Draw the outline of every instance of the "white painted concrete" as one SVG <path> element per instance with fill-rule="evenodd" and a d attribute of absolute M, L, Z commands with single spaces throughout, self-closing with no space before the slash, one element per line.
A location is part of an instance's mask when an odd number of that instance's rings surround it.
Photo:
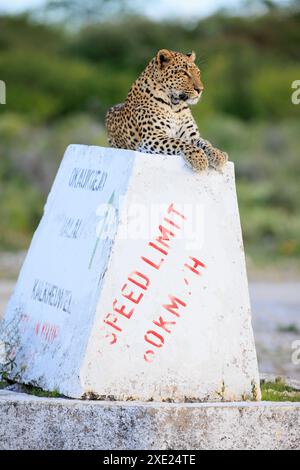
<path fill-rule="evenodd" d="M 252 331 L 247 279 L 235 186 L 233 164 L 228 164 L 223 175 L 212 170 L 198 175 L 185 166 L 181 158 L 83 146 L 70 146 L 65 156 L 47 203 L 44 217 L 36 233 L 6 315 L 6 323 L 16 328 L 17 348 L 15 375 L 25 382 L 31 382 L 50 390 L 56 389 L 67 396 L 78 397 L 93 394 L 102 399 L 139 400 L 207 401 L 253 399 L 260 399 L 257 363 Z M 116 209 L 109 211 L 100 204 L 108 202 Z"/>

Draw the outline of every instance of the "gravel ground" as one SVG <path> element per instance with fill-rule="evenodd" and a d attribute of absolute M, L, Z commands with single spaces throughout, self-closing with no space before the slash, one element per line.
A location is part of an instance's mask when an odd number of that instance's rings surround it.
<path fill-rule="evenodd" d="M 250 287 L 251 303 L 252 301 L 253 324 L 260 369 L 261 372 L 266 373 L 285 376 L 300 380 L 300 365 L 293 364 L 292 359 L 292 355 L 294 351 L 292 347 L 295 341 L 300 341 L 300 281 L 289 281 L 282 282 L 278 281 L 266 282 L 259 280 L 259 282 L 251 282 Z M 14 255 L 0 254 L 0 319 L 4 312 L 6 304 L 13 290 L 16 278 L 24 258 L 24 253 Z"/>
<path fill-rule="evenodd" d="M 292 360 L 292 356 L 295 351 L 293 348 L 293 343 L 300 340 L 300 281 L 298 282 L 278 283 L 268 282 L 250 283 L 250 292 L 252 304 L 253 320 L 253 324 L 260 369 L 262 372 L 285 376 L 300 380 L 300 365 L 293 364 Z M 298 356 L 300 359 L 300 352 Z"/>
<path fill-rule="evenodd" d="M 13 290 L 15 283 L 11 281 L 0 281 L 0 320 L 4 313 L 7 302 L 13 291 Z"/>

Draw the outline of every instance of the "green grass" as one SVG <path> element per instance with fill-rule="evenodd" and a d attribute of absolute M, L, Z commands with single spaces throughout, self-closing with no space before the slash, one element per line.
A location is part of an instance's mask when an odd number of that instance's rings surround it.
<path fill-rule="evenodd" d="M 278 379 L 275 383 L 271 382 L 266 382 L 261 384 L 262 398 L 263 401 L 276 402 L 300 402 L 300 392 L 285 384 L 285 383 L 282 379 Z"/>
<path fill-rule="evenodd" d="M 8 385 L 9 384 L 5 381 L 0 381 L 0 390 L 6 388 Z"/>
<path fill-rule="evenodd" d="M 56 390 L 52 391 L 45 391 L 38 387 L 36 387 L 31 385 L 27 385 L 21 384 L 22 392 L 27 394 L 32 395 L 39 397 L 55 398 L 59 398 L 63 396 Z M 6 380 L 1 380 L 0 383 L 0 390 L 5 388 L 14 383 Z"/>
<path fill-rule="evenodd" d="M 45 391 L 40 388 L 32 386 L 27 386 L 24 386 L 24 392 L 30 395 L 33 395 L 39 397 L 55 398 L 59 398 L 63 396 L 56 390 L 52 391 L 53 392 L 47 391 Z"/>
<path fill-rule="evenodd" d="M 289 324 L 287 325 L 280 325 L 277 330 L 278 332 L 283 333 L 297 334 L 298 336 L 299 332 L 300 334 L 298 326 L 295 324 Z"/>

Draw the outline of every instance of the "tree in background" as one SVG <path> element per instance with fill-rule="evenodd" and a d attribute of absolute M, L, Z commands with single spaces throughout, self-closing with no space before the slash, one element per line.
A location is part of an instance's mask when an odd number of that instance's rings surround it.
<path fill-rule="evenodd" d="M 240 12 L 222 12 L 185 24 L 179 20 L 156 21 L 140 16 L 120 13 L 140 11 L 146 0 L 49 0 L 47 15 L 40 10 L 28 15 L 0 16 L 0 78 L 8 84 L 7 105 L 0 108 L 0 249 L 26 247 L 42 212 L 43 203 L 65 148 L 70 143 L 107 145 L 103 119 L 109 106 L 123 101 L 133 81 L 158 49 L 163 47 L 183 51 L 196 50 L 206 88 L 203 101 L 192 111 L 204 135 L 218 147 L 226 149 L 236 164 L 239 198 L 247 252 L 268 259 L 285 256 L 300 261 L 300 212 L 299 117 L 300 107 L 293 104 L 291 98 L 293 81 L 300 78 L 300 0 L 295 0 L 286 8 L 284 3 L 254 0 Z M 151 0 L 151 6 L 154 10 L 159 0 Z"/>

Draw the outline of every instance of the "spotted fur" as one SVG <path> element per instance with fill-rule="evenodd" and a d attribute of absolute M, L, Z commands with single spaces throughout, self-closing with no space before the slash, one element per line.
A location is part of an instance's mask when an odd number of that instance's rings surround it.
<path fill-rule="evenodd" d="M 213 147 L 211 143 L 201 138 L 199 131 L 188 105 L 196 104 L 199 100 L 204 89 L 199 68 L 195 65 L 195 53 L 186 55 L 164 49 L 159 51 L 133 85 L 127 96 L 125 103 L 114 106 L 108 111 L 106 120 L 109 142 L 112 147 L 136 150 L 152 154 L 157 153 L 172 155 L 181 155 L 194 170 L 199 171 L 205 170 L 210 166 L 216 169 L 221 169 L 228 160 L 227 154 Z"/>

